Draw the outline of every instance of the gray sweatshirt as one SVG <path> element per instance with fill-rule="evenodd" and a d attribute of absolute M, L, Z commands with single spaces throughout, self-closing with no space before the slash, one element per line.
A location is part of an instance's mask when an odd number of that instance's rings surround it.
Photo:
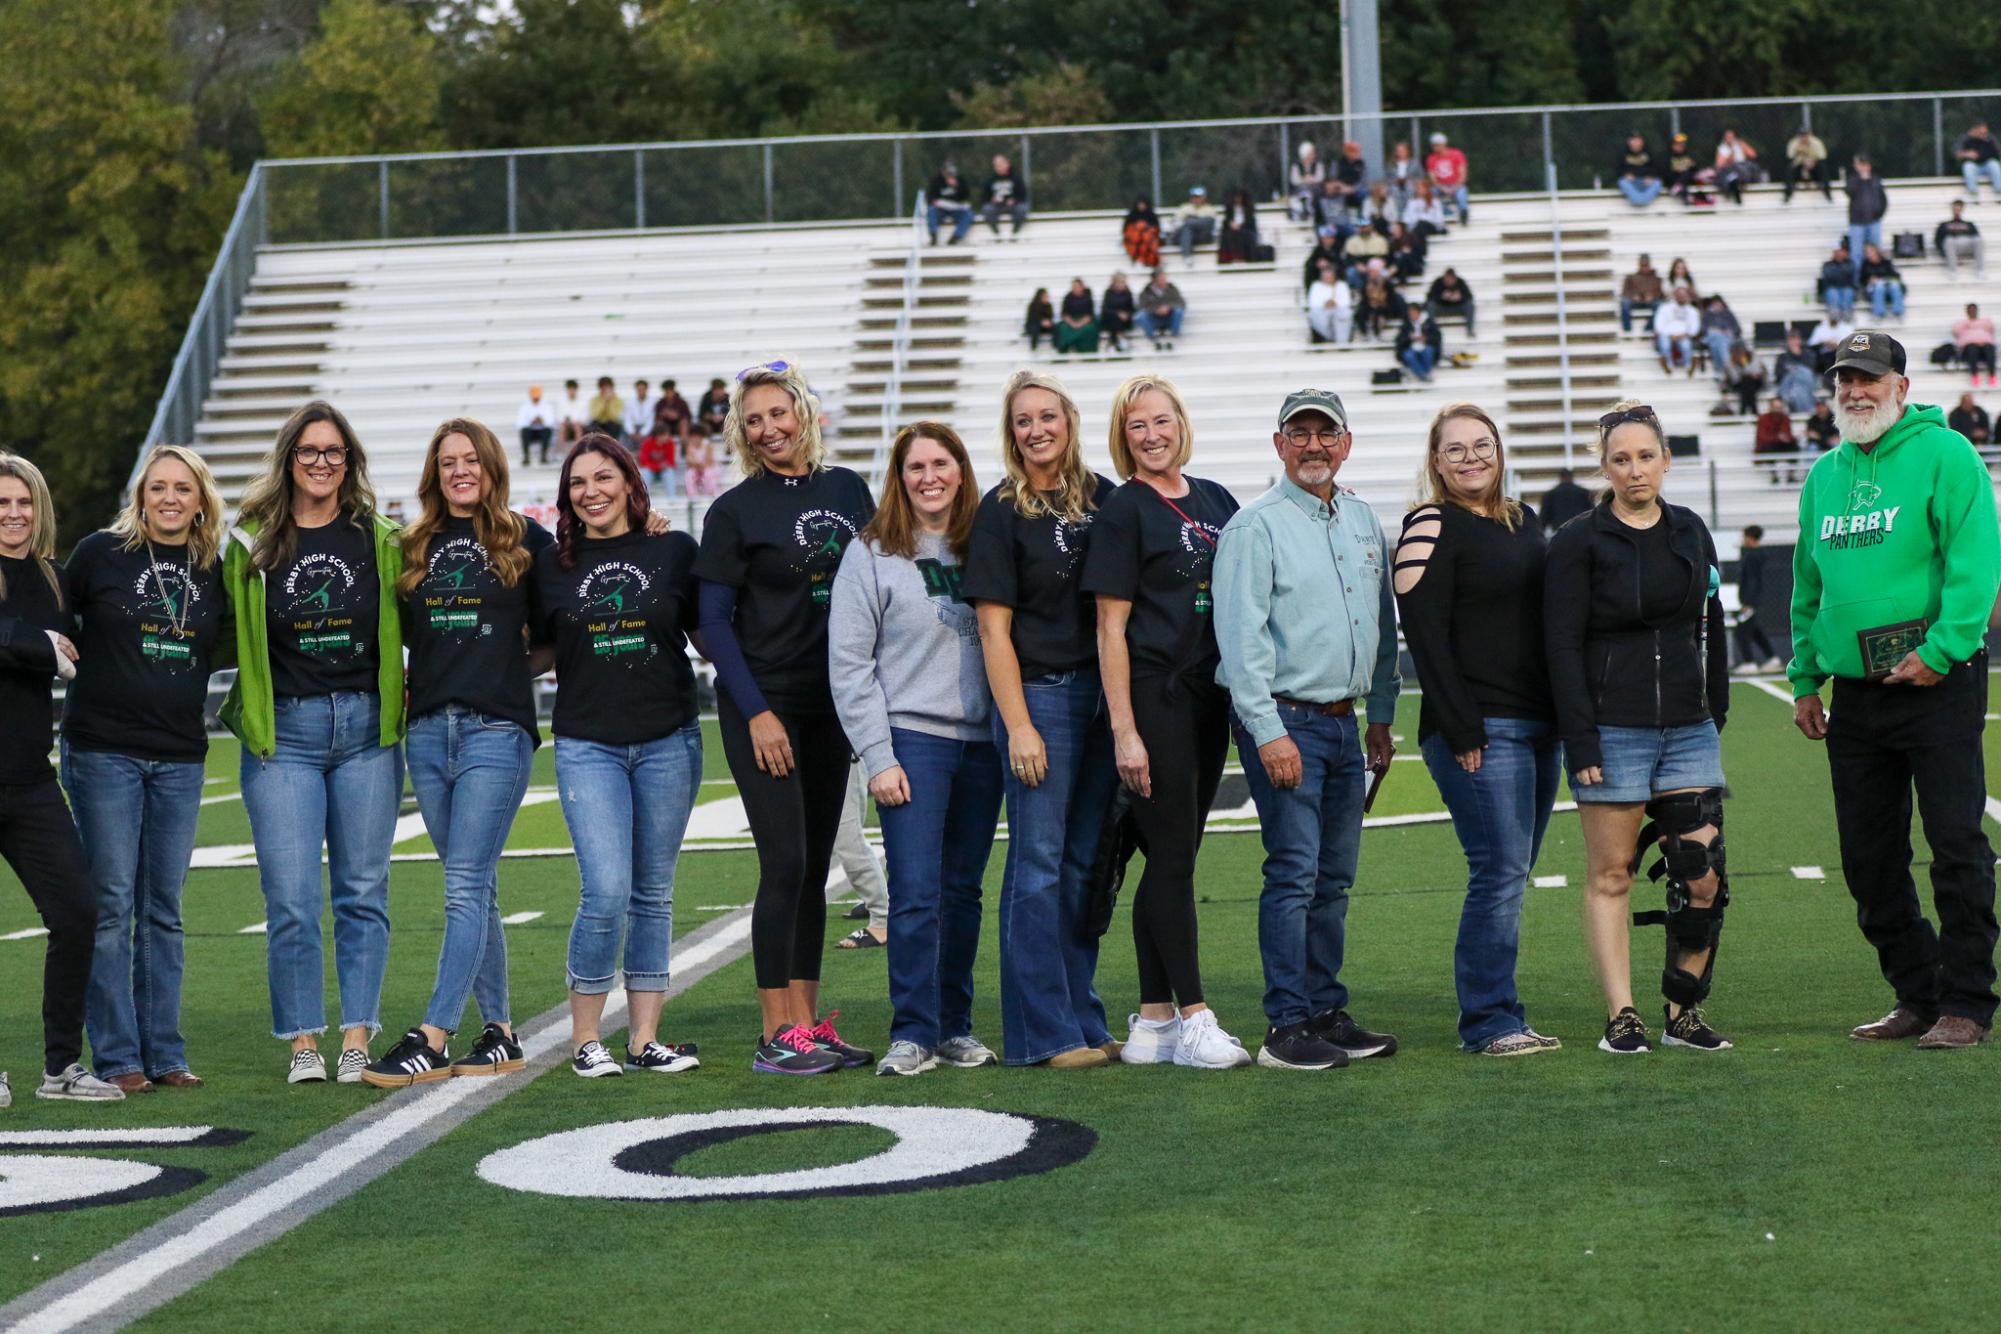
<path fill-rule="evenodd" d="M 916 559 L 884 555 L 870 542 L 850 542 L 846 548 L 833 585 L 829 611 L 829 666 L 834 703 L 845 733 L 871 778 L 898 764 L 891 747 L 891 727 L 962 740 L 987 739 L 991 704 L 974 607 L 957 597 L 961 572 L 941 536 L 919 533 Z"/>

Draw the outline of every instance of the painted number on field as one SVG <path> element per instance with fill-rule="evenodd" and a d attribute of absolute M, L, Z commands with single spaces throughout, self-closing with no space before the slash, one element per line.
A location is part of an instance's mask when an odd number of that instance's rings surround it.
<path fill-rule="evenodd" d="M 0 1217 L 107 1205 L 180 1193 L 206 1179 L 206 1174 L 193 1168 L 163 1166 L 135 1160 L 70 1156 L 55 1152 L 22 1152 L 18 1150 L 84 1150 L 221 1146 L 243 1142 L 248 1132 L 200 1126 L 96 1131 L 0 1132 Z"/>

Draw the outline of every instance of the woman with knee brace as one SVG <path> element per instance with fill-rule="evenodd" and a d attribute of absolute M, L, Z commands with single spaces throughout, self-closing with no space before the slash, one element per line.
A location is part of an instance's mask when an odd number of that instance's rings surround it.
<path fill-rule="evenodd" d="M 820 1074 L 872 1062 L 873 1053 L 842 1041 L 831 1020 L 818 1015 L 826 914 L 823 893 L 847 789 L 851 750 L 831 698 L 828 659 L 828 614 L 832 584 L 846 546 L 874 514 L 874 499 L 859 474 L 826 463 L 818 402 L 799 367 L 776 360 L 741 371 L 730 394 L 726 434 L 745 479 L 718 498 L 707 514 L 696 572 L 701 580 L 700 631 L 717 673 L 719 730 L 756 845 L 760 871 L 752 921 L 753 956 L 763 1024 L 752 1070 L 780 1074 Z"/>
<path fill-rule="evenodd" d="M 1099 663 L 1119 776 L 1127 788 L 1147 865 L 1132 899 L 1132 926 L 1140 980 L 1140 1011 L 1132 1017 L 1121 1061 L 1226 1069 L 1251 1063 L 1250 1053 L 1220 1026 L 1204 997 L 1198 953 L 1194 874 L 1205 821 L 1220 782 L 1228 741 L 1228 695 L 1216 682 L 1219 653 L 1212 621 L 1212 565 L 1218 534 L 1239 505 L 1224 487 L 1182 472 L 1192 450 L 1192 430 L 1184 404 L 1171 381 L 1144 374 L 1127 380 L 1113 396 L 1110 431 L 1110 455 L 1124 482 L 1100 508 L 1083 573 L 1083 589 L 1096 596 Z"/>
<path fill-rule="evenodd" d="M 1627 914 L 1631 879 L 1650 843 L 1658 845 L 1660 860 L 1649 874 L 1666 889 L 1667 910 L 1634 914 L 1634 924 L 1662 924 L 1666 933 L 1664 1044 L 1718 1052 L 1732 1045 L 1705 1023 L 1700 1006 L 1709 993 L 1727 891 L 1721 801 L 1724 783 L 1718 735 L 1728 710 L 1728 660 L 1715 547 L 1699 515 L 1659 497 L 1671 461 L 1662 427 L 1652 408 L 1624 401 L 1599 420 L 1599 457 L 1610 491 L 1594 510 L 1562 528 L 1549 544 L 1544 591 L 1545 639 L 1556 712 L 1587 846 L 1589 881 L 1584 898 L 1585 932 L 1611 1014 L 1600 1049 L 1621 1054 L 1651 1050 L 1646 1026 L 1632 1005 Z"/>

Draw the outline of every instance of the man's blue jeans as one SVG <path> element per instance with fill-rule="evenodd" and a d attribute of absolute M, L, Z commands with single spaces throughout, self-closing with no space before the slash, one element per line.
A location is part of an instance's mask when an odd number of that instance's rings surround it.
<path fill-rule="evenodd" d="M 927 204 L 927 225 L 931 240 L 936 242 L 941 225 L 947 218 L 951 219 L 953 229 L 951 239 L 955 243 L 963 239 L 970 229 L 974 220 L 973 210 L 969 207 L 950 209 L 943 208 L 936 204 Z"/>
<path fill-rule="evenodd" d="M 1420 380 L 1428 380 L 1435 367 L 1438 354 L 1436 346 L 1428 344 L 1420 346 L 1414 345 L 1410 347 L 1401 355 L 1400 360 L 1404 367 Z"/>
<path fill-rule="evenodd" d="M 1081 931 L 1089 867 L 1117 781 L 1108 719 L 1096 670 L 1089 669 L 1028 679 L 1023 685 L 1029 716 L 1047 751 L 1047 773 L 1039 787 L 1029 787 L 1009 771 L 1004 776 L 1009 835 L 1001 895 L 1001 1005 L 1005 1059 L 1009 1065 L 1033 1064 L 1078 1047 L 1099 1047 L 1111 1040 L 1103 1006 L 1093 986 L 1099 943 Z M 1007 726 L 996 709 L 993 719 L 996 751 L 1007 755 Z"/>
<path fill-rule="evenodd" d="M 1553 723 L 1546 720 L 1487 718 L 1483 721 L 1488 740 L 1478 772 L 1467 774 L 1442 736 L 1434 734 L 1421 743 L 1422 754 L 1450 814 L 1467 860 L 1469 879 L 1455 946 L 1455 979 L 1460 1009 L 1459 1034 L 1466 1051 L 1478 1051 L 1498 1038 L 1528 1029 L 1515 984 L 1521 905 L 1556 796 L 1562 753 Z"/>
<path fill-rule="evenodd" d="M 1164 320 L 1149 309 L 1143 309 L 1138 312 L 1138 321 L 1146 335 L 1151 339 L 1157 339 L 1164 334 L 1169 337 L 1179 337 L 1181 330 L 1186 307 L 1172 307 Z"/>
<path fill-rule="evenodd" d="M 1301 754 L 1302 778 L 1297 788 L 1277 789 L 1267 776 L 1257 746 L 1233 712 L 1231 724 L 1251 795 L 1258 811 L 1265 854 L 1259 913 L 1259 941 L 1266 981 L 1264 1012 L 1274 1028 L 1302 1023 L 1313 1014 L 1347 1007 L 1348 989 L 1338 980 L 1343 958 L 1348 893 L 1356 877 L 1366 772 L 1355 715 L 1334 716 L 1280 702 L 1277 713 Z"/>
<path fill-rule="evenodd" d="M 1868 291 L 1874 318 L 1880 320 L 1888 313 L 1900 318 L 1904 316 L 1905 290 L 1901 281 L 1897 279 L 1877 279 L 1870 282 Z"/>
<path fill-rule="evenodd" d="M 1882 249 L 1882 225 L 1880 220 L 1872 223 L 1858 224 L 1851 223 L 1848 228 L 1848 246 L 1857 284 L 1861 284 L 1863 264 L 1865 260 L 1864 244 L 1873 244 Z"/>
<path fill-rule="evenodd" d="M 1673 366 L 1684 366 L 1690 364 L 1692 357 L 1692 341 L 1687 335 L 1672 335 L 1663 331 L 1657 331 L 1654 336 L 1657 354 Z"/>
<path fill-rule="evenodd" d="M 700 723 L 692 723 L 664 737 L 637 745 L 619 746 L 560 736 L 555 739 L 556 770 L 561 803 L 580 867 L 581 896 L 568 944 L 566 986 L 579 995 L 602 995 L 612 991 L 623 943 L 624 980 L 627 991 L 664 992 L 668 987 L 672 929 L 672 892 L 677 859 L 703 770 Z"/>
<path fill-rule="evenodd" d="M 1852 315 L 1856 301 L 1856 288 L 1852 286 L 1843 286 L 1829 285 L 1823 289 L 1822 298 L 1824 303 L 1830 311 L 1841 317 L 1845 318 Z"/>
<path fill-rule="evenodd" d="M 459 1029 L 468 997 L 476 997 L 484 1022 L 511 1023 L 506 948 L 498 899 L 497 872 L 501 854 L 527 786 L 534 747 L 531 737 L 519 724 L 452 704 L 412 721 L 405 742 L 406 762 L 418 806 L 444 870 L 445 925 L 434 986 L 423 1022 L 451 1033 Z"/>
<path fill-rule="evenodd" d="M 1638 301 L 1634 299 L 1621 297 L 1620 302 L 1620 318 L 1622 331 L 1631 332 L 1633 327 L 1633 317 L 1636 312 L 1644 312 L 1647 320 L 1648 332 L 1652 331 L 1653 312 L 1659 303 L 1655 301 Z"/>
<path fill-rule="evenodd" d="M 388 869 L 403 779 L 401 750 L 380 743 L 380 708 L 376 693 L 345 693 L 275 699 L 275 753 L 266 760 L 245 748 L 240 761 L 241 788 L 252 830 L 267 913 L 267 971 L 275 1037 L 285 1039 L 322 1032 L 326 1028 L 321 927 L 321 845 L 326 848 L 342 1028 L 380 1029 L 379 1002 L 389 946 Z"/>
<path fill-rule="evenodd" d="M 1618 188 L 1630 204 L 1636 207 L 1646 207 L 1660 195 L 1663 187 L 1661 181 L 1653 177 L 1639 178 L 1621 176 L 1616 183 Z"/>
<path fill-rule="evenodd" d="M 1979 184 L 1985 178 L 1997 196 L 2001 196 L 2001 159 L 1991 159 L 1983 163 L 1962 160 L 1961 166 L 1963 183 L 1968 193 L 1977 197 Z"/>
<path fill-rule="evenodd" d="M 87 857 L 96 894 L 96 940 L 86 1000 L 86 1021 L 95 1072 L 102 1079 L 136 1072 L 155 1077 L 189 1068 L 179 1021 L 185 947 L 181 911 L 182 891 L 195 843 L 204 771 L 203 763 L 151 761 L 113 752 L 74 750 L 65 742 L 61 757 L 62 778 Z"/>
<path fill-rule="evenodd" d="M 890 739 L 897 762 L 904 770 L 912 799 L 900 806 L 877 805 L 889 871 L 888 952 L 889 991 L 893 1009 L 891 1037 L 934 1050 L 944 1040 L 970 1034 L 974 992 L 972 972 L 977 953 L 982 913 L 982 885 L 1000 809 L 1004 765 L 990 740 L 966 741 L 893 727 Z"/>

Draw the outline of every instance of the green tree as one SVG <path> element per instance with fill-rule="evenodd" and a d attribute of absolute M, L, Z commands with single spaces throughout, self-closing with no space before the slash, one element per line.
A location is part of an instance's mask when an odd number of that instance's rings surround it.
<path fill-rule="evenodd" d="M 263 138 L 269 155 L 281 157 L 424 151 L 445 145 L 439 117 L 443 74 L 438 42 L 410 9 L 380 0 L 333 0 L 322 10 L 320 34 L 276 80 L 260 104 Z"/>

